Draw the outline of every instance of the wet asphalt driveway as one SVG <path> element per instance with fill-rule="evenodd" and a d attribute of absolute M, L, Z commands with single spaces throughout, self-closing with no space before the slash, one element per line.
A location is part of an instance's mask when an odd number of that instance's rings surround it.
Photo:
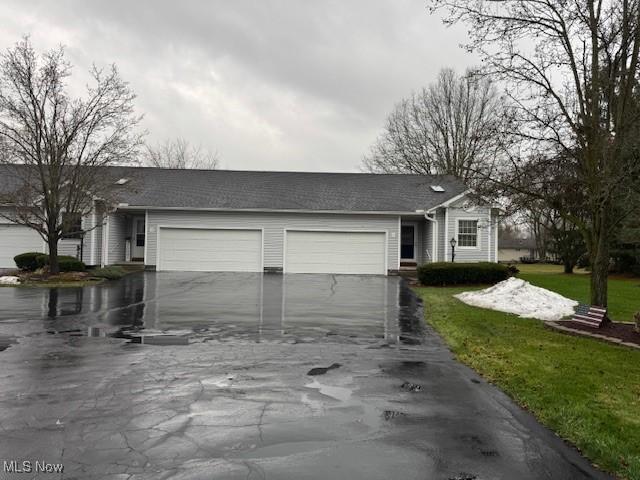
<path fill-rule="evenodd" d="M 101 286 L 79 289 L 0 289 L 0 461 L 39 461 L 64 464 L 64 474 L 42 473 L 36 478 L 191 479 L 468 479 L 563 479 L 602 478 L 584 459 L 470 370 L 454 361 L 440 339 L 422 321 L 422 307 L 399 278 L 307 275 L 144 273 Z M 0 479 L 33 478 L 33 474 L 0 472 Z"/>

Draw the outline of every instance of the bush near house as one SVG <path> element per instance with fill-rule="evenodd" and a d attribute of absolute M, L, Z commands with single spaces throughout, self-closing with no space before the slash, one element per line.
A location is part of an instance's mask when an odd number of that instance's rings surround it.
<path fill-rule="evenodd" d="M 85 271 L 86 267 L 84 263 L 74 257 L 66 256 L 59 256 L 59 266 L 61 272 L 78 272 Z"/>
<path fill-rule="evenodd" d="M 26 252 L 13 257 L 17 267 L 25 271 L 34 271 L 40 268 L 47 266 L 49 262 L 49 255 L 39 252 Z M 86 268 L 85 264 L 81 261 L 71 256 L 58 256 L 60 272 L 75 272 L 84 271 Z"/>
<path fill-rule="evenodd" d="M 511 275 L 508 266 L 501 264 L 484 262 L 480 263 L 453 263 L 441 262 L 421 265 L 417 270 L 417 275 L 421 284 L 427 286 L 439 286 L 469 284 L 494 284 L 506 279 Z"/>
<path fill-rule="evenodd" d="M 29 271 L 33 271 L 39 268 L 38 262 L 37 258 L 43 255 L 42 252 L 26 252 L 15 256 L 14 261 L 16 265 L 20 270 Z"/>

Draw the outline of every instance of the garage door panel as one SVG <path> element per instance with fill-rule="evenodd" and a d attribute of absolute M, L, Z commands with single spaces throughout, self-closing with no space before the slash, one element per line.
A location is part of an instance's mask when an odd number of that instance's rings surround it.
<path fill-rule="evenodd" d="M 384 232 L 349 232 L 299 231 L 287 231 L 285 269 L 289 273 L 333 273 L 356 274 L 386 274 L 385 264 L 386 244 L 386 237 Z"/>
<path fill-rule="evenodd" d="M 0 224 L 0 267 L 5 268 L 11 268 L 15 267 L 15 263 L 13 257 L 21 253 L 31 251 L 35 251 L 39 252 L 43 251 L 43 241 L 39 235 L 34 230 L 24 226 L 15 224 Z"/>
<path fill-rule="evenodd" d="M 238 271 L 257 272 L 262 271 L 262 234 L 260 230 L 214 229 L 167 228 L 163 227 L 160 231 L 160 242 L 159 249 L 160 261 L 159 270 L 188 271 Z"/>

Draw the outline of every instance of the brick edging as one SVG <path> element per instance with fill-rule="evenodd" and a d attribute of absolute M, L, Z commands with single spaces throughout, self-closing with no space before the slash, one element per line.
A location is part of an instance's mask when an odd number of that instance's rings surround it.
<path fill-rule="evenodd" d="M 560 324 L 554 321 L 546 321 L 545 324 L 548 328 L 570 333 L 571 334 L 583 336 L 605 341 L 616 345 L 620 345 L 636 349 L 640 349 L 640 345 L 635 344 L 623 341 L 617 338 L 607 336 L 595 333 L 588 332 L 560 325 Z"/>

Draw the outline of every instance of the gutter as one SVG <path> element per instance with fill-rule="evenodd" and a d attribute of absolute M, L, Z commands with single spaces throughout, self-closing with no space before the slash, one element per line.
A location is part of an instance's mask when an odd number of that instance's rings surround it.
<path fill-rule="evenodd" d="M 412 215 L 414 216 L 419 215 L 423 212 L 409 211 L 360 211 L 338 210 L 324 210 L 302 209 L 271 209 L 249 208 L 245 209 L 233 208 L 217 208 L 195 207 L 171 207 L 132 205 L 122 203 L 115 206 L 115 210 L 125 211 L 132 210 L 167 211 L 196 211 L 213 212 L 266 213 L 304 213 L 327 214 L 341 214 L 350 215 L 354 214 L 361 215 L 391 215 L 395 216 L 399 215 L 408 216 Z"/>
<path fill-rule="evenodd" d="M 437 244 L 438 226 L 438 222 L 435 217 L 435 213 L 432 213 L 433 217 L 429 217 L 430 213 L 426 212 L 424 214 L 424 219 L 432 223 L 432 259 L 431 257 L 432 262 L 437 262 Z"/>

